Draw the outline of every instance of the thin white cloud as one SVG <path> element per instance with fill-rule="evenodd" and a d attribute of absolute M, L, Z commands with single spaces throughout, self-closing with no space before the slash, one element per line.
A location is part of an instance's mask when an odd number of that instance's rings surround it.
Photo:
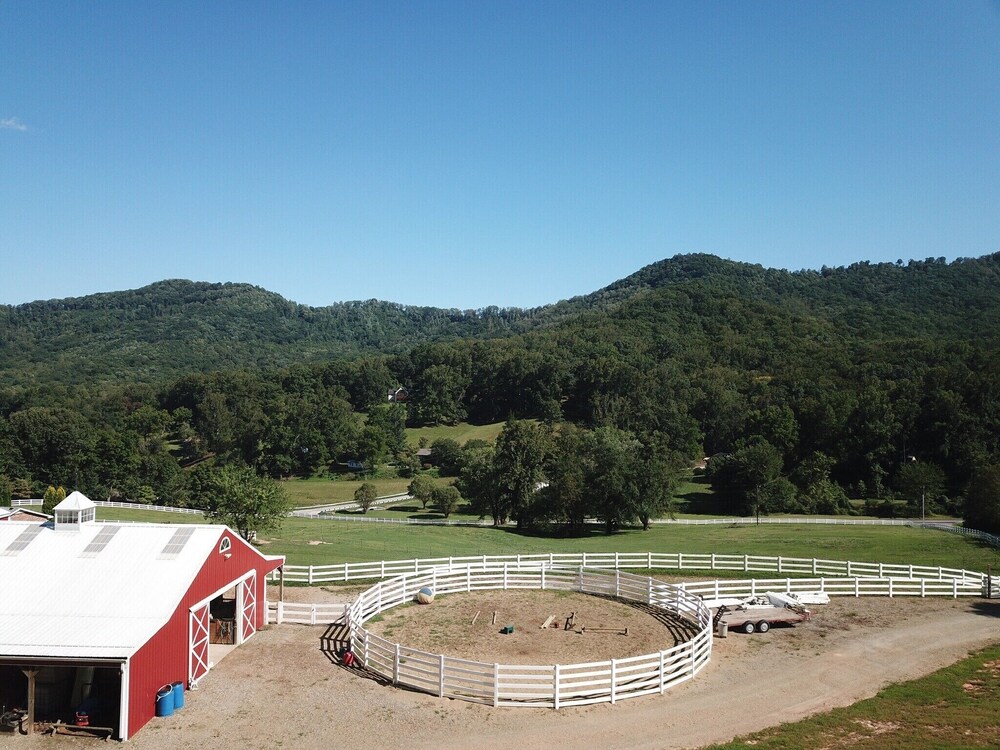
<path fill-rule="evenodd" d="M 0 129 L 13 130 L 24 132 L 28 130 L 28 127 L 16 118 L 5 118 L 0 120 Z"/>

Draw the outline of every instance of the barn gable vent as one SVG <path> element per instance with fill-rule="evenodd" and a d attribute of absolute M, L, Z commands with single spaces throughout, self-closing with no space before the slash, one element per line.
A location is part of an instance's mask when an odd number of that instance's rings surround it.
<path fill-rule="evenodd" d="M 121 528 L 121 526 L 104 526 L 81 553 L 79 557 L 90 558 L 96 557 L 108 544 Z"/>
<path fill-rule="evenodd" d="M 27 526 L 8 546 L 1 554 L 5 556 L 14 556 L 26 548 L 43 530 L 43 525 L 39 524 L 35 525 Z"/>
<path fill-rule="evenodd" d="M 159 555 L 159 559 L 175 559 L 182 551 L 195 532 L 195 527 L 188 527 L 178 528 L 174 533 Z"/>

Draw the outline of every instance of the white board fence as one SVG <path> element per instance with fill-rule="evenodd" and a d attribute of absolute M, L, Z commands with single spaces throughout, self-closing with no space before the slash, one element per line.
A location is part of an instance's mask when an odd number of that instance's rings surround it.
<path fill-rule="evenodd" d="M 313 584 L 366 580 L 378 580 L 405 574 L 413 574 L 440 567 L 454 568 L 464 566 L 483 569 L 507 566 L 517 568 L 526 565 L 539 565 L 627 570 L 667 570 L 767 572 L 813 577 L 886 578 L 923 579 L 938 581 L 974 582 L 982 589 L 986 576 L 982 572 L 935 566 L 828 560 L 824 559 L 749 555 L 639 552 L 633 553 L 609 552 L 605 553 L 545 553 L 539 554 L 463 556 L 382 561 L 313 566 L 285 565 L 281 574 L 276 571 L 271 574 L 273 581 L 284 575 L 285 582 Z"/>
<path fill-rule="evenodd" d="M 619 571 L 592 570 L 526 562 L 521 565 L 460 565 L 434 568 L 414 574 L 405 574 L 379 583 L 362 593 L 347 611 L 353 650 L 364 666 L 394 683 L 435 695 L 497 706 L 518 706 L 559 708 L 623 700 L 658 693 L 695 676 L 710 660 L 712 643 L 712 613 L 699 598 L 674 585 Z M 581 664 L 536 666 L 489 664 L 416 650 L 372 633 L 363 627 L 366 621 L 385 610 L 413 600 L 420 587 L 431 586 L 436 595 L 490 589 L 549 589 L 613 596 L 657 607 L 689 624 L 690 639 L 647 655 Z"/>

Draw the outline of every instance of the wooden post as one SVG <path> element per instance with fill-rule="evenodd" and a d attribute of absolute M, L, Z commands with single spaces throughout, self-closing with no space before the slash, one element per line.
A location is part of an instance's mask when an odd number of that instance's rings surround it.
<path fill-rule="evenodd" d="M 26 730 L 27 735 L 32 735 L 35 721 L 35 704 L 36 698 L 35 681 L 38 671 L 37 667 L 32 669 L 22 669 L 23 674 L 25 675 L 28 681 L 27 690 L 27 715 L 25 721 L 27 725 Z"/>
<path fill-rule="evenodd" d="M 283 595 L 284 573 L 284 565 L 279 567 L 279 601 L 283 601 Z"/>

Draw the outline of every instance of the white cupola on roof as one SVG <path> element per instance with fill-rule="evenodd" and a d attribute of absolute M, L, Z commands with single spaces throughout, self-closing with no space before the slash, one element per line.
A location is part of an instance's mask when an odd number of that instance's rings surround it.
<path fill-rule="evenodd" d="M 56 530 L 79 530 L 82 524 L 95 524 L 96 514 L 96 507 L 95 503 L 78 491 L 74 491 L 56 506 L 54 510 L 54 525 Z"/>

